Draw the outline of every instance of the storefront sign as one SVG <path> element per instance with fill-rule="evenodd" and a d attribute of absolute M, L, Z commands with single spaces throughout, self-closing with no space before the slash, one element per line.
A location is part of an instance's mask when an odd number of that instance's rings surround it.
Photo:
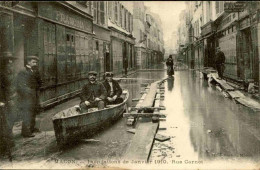
<path fill-rule="evenodd" d="M 59 23 L 64 24 L 68 26 L 80 29 L 84 31 L 91 32 L 92 34 L 92 23 L 90 19 L 86 18 L 83 16 L 79 15 L 72 11 L 73 12 L 67 12 L 70 11 L 61 6 L 57 4 L 53 5 L 54 3 L 51 4 L 46 2 L 42 2 L 40 3 L 39 4 L 39 16 L 41 16 L 55 21 Z"/>
<path fill-rule="evenodd" d="M 246 3 L 242 2 L 225 2 L 224 5 L 224 11 L 227 12 L 240 12 L 244 10 L 244 4 Z"/>

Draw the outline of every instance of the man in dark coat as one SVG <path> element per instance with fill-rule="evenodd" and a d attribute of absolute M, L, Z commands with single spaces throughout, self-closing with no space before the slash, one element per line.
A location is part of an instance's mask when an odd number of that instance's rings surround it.
<path fill-rule="evenodd" d="M 98 107 L 99 110 L 104 108 L 105 106 L 105 100 L 107 96 L 107 92 L 106 92 L 105 88 L 102 83 L 97 82 L 96 78 L 97 74 L 98 73 L 94 71 L 90 71 L 88 75 L 89 75 L 89 79 L 87 83 L 83 86 L 82 91 L 80 97 L 81 98 L 80 107 L 82 111 L 89 109 L 89 108 Z"/>
<path fill-rule="evenodd" d="M 33 132 L 39 132 L 39 129 L 35 128 L 35 122 L 36 116 L 39 111 L 39 99 L 38 92 L 40 87 L 42 83 L 38 69 L 38 57 L 34 56 L 28 56 L 27 59 L 27 63 L 24 70 L 22 70 L 18 73 L 17 78 L 17 85 L 18 103 L 18 107 L 20 108 L 22 116 L 23 121 L 22 126 L 22 136 L 25 137 L 34 137 Z"/>
<path fill-rule="evenodd" d="M 218 73 L 219 79 L 222 79 L 223 78 L 224 66 L 225 61 L 225 57 L 224 53 L 220 50 L 220 47 L 217 47 L 216 50 L 216 62 L 215 60 L 216 68 Z"/>
<path fill-rule="evenodd" d="M 10 160 L 11 158 L 11 148 L 14 147 L 14 143 L 12 131 L 13 126 L 15 118 L 15 98 L 16 100 L 15 81 L 14 68 L 13 63 L 16 58 L 12 56 L 12 53 L 8 52 L 6 52 L 0 59 L 0 64 L 1 68 L 0 69 L 0 151 L 1 155 L 8 155 Z"/>
<path fill-rule="evenodd" d="M 111 77 L 113 77 L 113 73 L 111 72 L 106 72 L 105 75 L 105 82 L 104 80 L 103 84 L 107 92 L 106 104 L 118 104 L 123 102 L 123 99 L 120 97 L 122 93 L 122 90 L 118 82 Z"/>
<path fill-rule="evenodd" d="M 174 63 L 173 62 L 172 55 L 169 55 L 169 57 L 166 62 L 167 70 L 167 74 L 170 76 L 172 76 L 174 73 L 173 67 Z"/>

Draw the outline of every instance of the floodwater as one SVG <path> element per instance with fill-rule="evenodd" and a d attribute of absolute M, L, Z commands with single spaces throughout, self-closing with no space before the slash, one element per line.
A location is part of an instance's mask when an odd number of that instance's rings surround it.
<path fill-rule="evenodd" d="M 191 169 L 198 168 L 193 165 L 201 165 L 207 161 L 216 162 L 225 166 L 221 168 L 228 168 L 227 163 L 233 161 L 241 163 L 246 167 L 248 162 L 258 163 L 260 159 L 260 146 L 259 113 L 254 112 L 249 109 L 234 102 L 230 99 L 224 97 L 221 92 L 216 89 L 214 85 L 209 84 L 206 80 L 200 78 L 198 72 L 191 70 L 176 70 L 174 78 L 170 78 L 165 81 L 165 98 L 164 103 L 166 110 L 162 112 L 167 114 L 166 122 L 160 122 L 160 127 L 166 126 L 166 130 L 158 130 L 158 133 L 171 137 L 169 141 L 161 142 L 155 141 L 151 155 L 149 159 L 164 169 L 173 168 L 182 168 L 186 165 L 191 165 Z M 93 160 L 119 160 L 123 158 L 126 150 L 130 143 L 134 134 L 127 132 L 131 127 L 126 126 L 125 118 L 122 118 L 114 124 L 94 136 L 89 140 L 80 142 L 71 146 L 54 156 L 53 160 L 63 163 L 62 165 L 67 166 L 66 161 L 85 160 L 84 164 L 91 164 Z M 128 103 L 129 107 L 134 106 L 137 102 L 131 100 L 140 98 L 142 89 L 141 84 L 151 83 L 158 80 L 166 78 L 166 70 L 162 70 L 163 67 L 157 67 L 158 71 L 150 70 L 134 73 L 121 80 L 120 83 L 123 89 L 128 89 L 130 93 L 130 97 Z M 40 129 L 43 131 L 52 131 L 52 125 L 50 125 L 50 119 L 52 114 L 48 114 L 51 110 L 41 116 L 41 124 Z M 70 107 L 79 102 L 79 99 L 73 99 L 66 104 L 55 107 L 56 111 L 65 108 Z M 149 166 L 143 164 L 136 167 L 145 169 Z M 56 166 L 48 162 L 48 168 Z M 235 164 L 232 162 L 230 168 Z M 240 165 L 239 168 L 245 168 Z"/>
<path fill-rule="evenodd" d="M 184 71 L 176 71 L 174 79 L 168 79 L 165 84 L 166 88 L 165 95 L 165 104 L 167 117 L 166 121 L 160 124 L 168 128 L 165 130 L 159 130 L 158 133 L 171 137 L 170 141 L 161 142 L 155 141 L 151 156 L 151 160 L 163 160 L 175 164 L 188 164 L 192 162 L 197 165 L 207 161 L 211 162 L 218 161 L 224 161 L 224 165 L 227 160 L 241 162 L 245 161 L 254 162 L 259 162 L 260 146 L 259 113 L 254 112 L 247 108 L 236 103 L 229 98 L 225 98 L 220 91 L 216 89 L 214 85 L 209 84 L 206 80 L 200 78 L 198 72 L 188 70 Z"/>

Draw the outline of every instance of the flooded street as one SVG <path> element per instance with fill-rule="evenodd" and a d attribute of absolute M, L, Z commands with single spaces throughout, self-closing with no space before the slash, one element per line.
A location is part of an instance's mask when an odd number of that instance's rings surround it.
<path fill-rule="evenodd" d="M 198 161 L 197 164 L 201 161 L 214 161 L 219 160 L 223 161 L 228 159 L 235 160 L 249 160 L 259 161 L 260 146 L 259 137 L 259 113 L 254 113 L 247 108 L 238 104 L 227 98 L 212 85 L 203 79 L 200 79 L 199 74 L 194 71 L 180 71 L 175 73 L 175 79 L 168 79 L 166 85 L 165 104 L 167 116 L 166 123 L 161 123 L 166 124 L 167 130 L 159 130 L 158 133 L 165 134 L 172 137 L 170 141 L 162 142 L 155 142 L 151 157 L 152 159 L 171 160 L 174 160 L 176 164 L 179 161 Z"/>
<path fill-rule="evenodd" d="M 183 167 L 183 163 L 189 165 L 193 168 L 207 162 L 213 162 L 232 160 L 236 161 L 241 160 L 253 161 L 253 163 L 259 161 L 260 145 L 259 124 L 259 113 L 252 112 L 251 110 L 234 102 L 230 99 L 224 97 L 221 92 L 217 90 L 215 86 L 200 78 L 197 72 L 190 70 L 180 70 L 175 72 L 174 78 L 168 78 L 165 82 L 165 97 L 164 104 L 166 109 L 161 112 L 167 114 L 166 121 L 160 122 L 160 127 L 166 127 L 166 130 L 158 130 L 159 134 L 170 136 L 170 140 L 163 142 L 155 141 L 151 152 L 150 159 L 153 163 L 157 161 L 157 164 L 165 168 L 172 167 Z M 48 168 L 53 168 L 61 166 L 67 166 L 68 161 L 70 165 L 75 165 L 75 160 L 80 166 L 84 165 L 89 166 L 105 166 L 106 163 L 94 162 L 104 160 L 122 160 L 127 149 L 134 135 L 126 130 L 133 128 L 126 125 L 126 119 L 122 118 L 113 125 L 106 127 L 90 139 L 84 139 L 68 147 L 64 150 L 58 151 L 55 140 L 51 118 L 53 114 L 58 111 L 73 106 L 79 102 L 79 98 L 76 98 L 47 111 L 38 117 L 40 130 L 47 133 L 50 141 L 44 142 L 49 144 L 45 146 L 53 149 L 44 150 L 44 155 L 36 154 L 32 157 L 28 158 L 23 157 L 23 161 L 28 160 L 32 161 L 37 160 L 49 159 L 45 165 Z M 131 100 L 140 98 L 143 90 L 142 84 L 152 83 L 154 81 L 166 78 L 166 72 L 162 67 L 158 67 L 159 71 L 150 70 L 137 72 L 130 75 L 126 78 L 121 79 L 120 83 L 123 89 L 128 89 L 130 93 L 130 97 L 128 103 L 128 107 L 135 106 L 137 102 Z M 137 167 L 145 168 L 148 165 L 144 164 Z M 19 155 L 17 155 L 17 161 L 20 162 Z M 16 134 L 18 139 L 20 134 Z M 33 147 L 38 147 L 35 143 Z M 118 162 L 113 163 L 118 164 Z"/>

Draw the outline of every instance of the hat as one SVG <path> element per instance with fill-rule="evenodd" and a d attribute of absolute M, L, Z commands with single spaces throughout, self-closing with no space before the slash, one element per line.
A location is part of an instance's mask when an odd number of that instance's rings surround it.
<path fill-rule="evenodd" d="M 95 71 L 89 71 L 88 75 L 92 75 L 90 74 L 94 75 L 97 75 L 97 72 Z"/>
<path fill-rule="evenodd" d="M 106 71 L 105 76 L 111 76 L 112 78 L 113 74 L 112 72 L 107 72 Z"/>
<path fill-rule="evenodd" d="M 27 56 L 27 60 L 35 60 L 39 61 L 39 58 L 36 56 Z"/>

